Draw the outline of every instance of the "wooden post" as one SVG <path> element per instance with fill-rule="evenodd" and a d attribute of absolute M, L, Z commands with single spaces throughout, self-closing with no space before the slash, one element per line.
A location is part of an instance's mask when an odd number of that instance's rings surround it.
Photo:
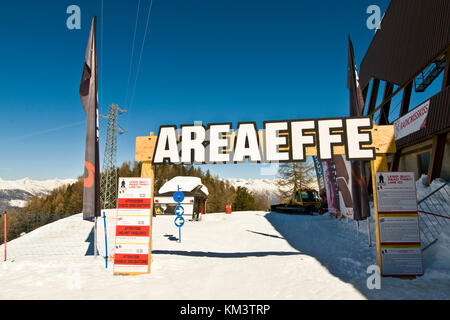
<path fill-rule="evenodd" d="M 389 100 L 389 101 L 385 103 L 383 107 L 380 110 L 379 125 L 387 125 L 389 122 L 389 114 L 390 110 L 391 100 Z M 391 82 L 386 82 L 385 85 L 383 96 L 383 103 L 391 96 L 393 91 L 394 86 Z"/>
<path fill-rule="evenodd" d="M 149 268 L 148 272 L 151 273 L 152 249 L 152 242 L 153 220 L 154 198 L 155 169 L 152 163 L 153 156 L 154 150 L 156 146 L 157 136 L 155 136 L 154 132 L 151 132 L 149 137 L 137 137 L 136 142 L 135 161 L 142 161 L 141 176 L 143 178 L 152 178 L 151 193 L 150 223 L 149 242 Z"/>
<path fill-rule="evenodd" d="M 370 115 L 373 111 L 375 109 L 375 105 L 376 105 L 379 87 L 380 80 L 376 79 L 374 79 L 370 97 L 368 105 L 367 114 L 368 115 Z"/>
<path fill-rule="evenodd" d="M 149 246 L 149 268 L 148 272 L 150 273 L 151 272 L 152 250 L 152 245 L 153 240 L 152 238 L 153 224 L 153 220 L 154 198 L 154 180 L 155 176 L 154 167 L 151 162 L 143 162 L 142 164 L 141 175 L 142 178 L 151 178 L 152 180 L 151 191 L 151 200 L 150 219 Z"/>
<path fill-rule="evenodd" d="M 401 117 L 407 113 L 408 113 L 409 109 L 411 96 L 412 90 L 413 82 L 411 82 L 405 87 L 403 92 L 401 105 L 399 117 Z"/>
<path fill-rule="evenodd" d="M 386 155 L 382 154 L 383 155 L 377 155 L 375 160 L 371 160 L 371 173 L 373 193 L 374 215 L 376 236 L 377 250 L 377 262 L 381 272 L 382 271 L 381 256 L 380 238 L 380 234 L 378 214 L 377 198 L 376 179 L 376 172 L 384 172 L 388 171 L 388 167 L 387 162 Z"/>
<path fill-rule="evenodd" d="M 394 133 L 394 127 L 391 125 L 385 125 L 379 126 L 375 125 L 370 129 L 372 137 L 372 143 L 361 147 L 375 147 L 376 159 L 371 161 L 371 177 L 374 197 L 375 219 L 377 242 L 377 247 L 378 263 L 381 270 L 381 252 L 379 244 L 380 235 L 379 234 L 378 217 L 376 193 L 376 184 L 375 173 L 389 170 L 388 169 L 386 154 L 391 154 L 396 152 Z M 152 164 L 153 155 L 156 145 L 157 137 L 153 133 L 148 137 L 136 137 L 136 152 L 135 161 L 143 161 L 141 177 L 151 177 L 154 185 L 154 168 Z M 305 147 L 305 156 L 317 156 L 317 145 Z M 335 145 L 332 152 L 336 155 L 344 155 L 346 152 L 344 145 Z M 372 93 L 377 91 L 378 84 L 375 81 Z M 204 208 L 205 215 L 207 211 L 207 201 L 205 201 Z M 304 132 L 307 134 L 317 134 L 314 132 Z M 153 223 L 151 223 L 151 232 L 152 234 Z M 152 202 L 154 192 L 152 187 Z M 362 131 L 370 131 L 368 129 Z"/>

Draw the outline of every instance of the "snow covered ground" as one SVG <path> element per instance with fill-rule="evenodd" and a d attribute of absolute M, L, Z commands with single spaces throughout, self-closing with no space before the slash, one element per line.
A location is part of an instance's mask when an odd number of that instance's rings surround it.
<path fill-rule="evenodd" d="M 230 216 L 221 213 L 205 215 L 201 222 L 187 222 L 182 230 L 182 243 L 177 243 L 178 229 L 173 225 L 174 216 L 160 216 L 154 218 L 152 268 L 151 274 L 138 276 L 113 276 L 111 264 L 106 270 L 103 258 L 84 255 L 91 250 L 92 230 L 93 223 L 83 221 L 80 214 L 52 223 L 10 242 L 8 248 L 11 258 L 6 262 L 0 262 L 0 299 L 408 299 L 428 299 L 439 298 L 450 299 L 450 267 L 445 257 L 440 257 L 431 251 L 425 252 L 425 276 L 414 280 L 404 280 L 382 277 L 380 290 L 369 290 L 366 285 L 367 267 L 376 263 L 375 245 L 368 247 L 364 221 L 358 236 L 353 222 L 347 224 L 328 215 L 318 216 L 305 216 L 258 212 L 234 212 Z M 447 229 L 447 240 L 441 241 L 439 254 L 450 256 L 450 233 Z M 100 219 L 98 236 L 101 254 L 103 251 L 103 221 Z M 113 219 L 109 219 L 109 233 L 114 233 Z"/>

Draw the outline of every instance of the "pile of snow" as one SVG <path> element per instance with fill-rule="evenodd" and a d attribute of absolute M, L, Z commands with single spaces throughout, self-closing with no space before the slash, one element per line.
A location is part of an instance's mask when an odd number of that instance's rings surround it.
<path fill-rule="evenodd" d="M 446 182 L 444 179 L 438 178 L 432 181 L 429 186 L 426 185 L 427 175 L 423 174 L 416 182 L 417 199 L 419 201 L 423 199 L 431 193 L 440 187 Z M 446 190 L 449 195 L 450 193 L 450 184 L 443 188 Z M 450 198 L 449 201 L 450 203 Z"/>
<path fill-rule="evenodd" d="M 25 207 L 27 203 L 27 201 L 25 200 L 13 199 L 15 200 L 10 200 L 9 203 L 12 207 Z"/>
<path fill-rule="evenodd" d="M 209 194 L 207 187 L 203 185 L 201 180 L 199 177 L 183 176 L 177 176 L 166 182 L 159 190 L 159 194 L 163 194 L 169 192 L 174 192 L 178 191 L 178 186 L 180 191 L 191 192 L 198 187 L 201 186 L 199 189 L 207 195 Z"/>
<path fill-rule="evenodd" d="M 428 261 L 428 265 L 432 271 L 430 276 L 435 276 L 439 278 L 441 275 L 450 273 L 449 267 L 450 269 L 450 223 L 447 223 L 444 227 L 442 231 L 439 235 L 437 242 L 424 252 L 424 258 Z"/>

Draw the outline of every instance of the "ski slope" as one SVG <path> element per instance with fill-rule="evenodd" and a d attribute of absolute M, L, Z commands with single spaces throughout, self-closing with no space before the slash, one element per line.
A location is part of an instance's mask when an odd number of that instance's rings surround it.
<path fill-rule="evenodd" d="M 174 216 L 160 216 L 154 218 L 152 268 L 151 274 L 138 276 L 113 276 L 111 264 L 106 270 L 103 257 L 84 256 L 90 247 L 89 237 L 93 224 L 82 220 L 81 215 L 76 215 L 45 226 L 10 242 L 8 248 L 12 258 L 5 262 L 0 262 L 0 299 L 407 299 L 419 299 L 450 298 L 450 266 L 436 263 L 437 258 L 431 254 L 425 254 L 425 276 L 414 280 L 383 278 L 380 290 L 369 290 L 366 285 L 367 267 L 376 263 L 375 246 L 368 248 L 367 235 L 363 233 L 357 235 L 353 223 L 347 224 L 328 215 L 318 216 L 305 216 L 258 212 L 235 212 L 230 215 L 220 213 L 204 215 L 201 222 L 187 221 L 182 230 L 182 243 L 177 243 L 178 229 L 173 225 Z M 104 247 L 103 221 L 99 219 L 99 250 L 103 255 Z M 110 224 L 108 233 L 113 234 L 114 226 Z M 109 212 L 111 218 L 115 212 Z"/>

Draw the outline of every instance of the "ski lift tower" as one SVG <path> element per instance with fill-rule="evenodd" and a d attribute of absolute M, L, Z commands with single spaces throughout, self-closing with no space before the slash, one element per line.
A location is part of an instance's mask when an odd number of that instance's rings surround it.
<path fill-rule="evenodd" d="M 117 155 L 117 135 L 126 133 L 127 132 L 118 125 L 118 116 L 126 112 L 126 110 L 121 109 L 119 105 L 113 103 L 110 106 L 108 115 L 99 115 L 103 118 L 108 119 L 107 136 L 106 136 L 104 160 L 103 165 L 103 173 L 101 177 L 101 198 L 104 209 L 112 209 L 116 208 L 117 190 L 117 165 L 116 161 Z"/>

